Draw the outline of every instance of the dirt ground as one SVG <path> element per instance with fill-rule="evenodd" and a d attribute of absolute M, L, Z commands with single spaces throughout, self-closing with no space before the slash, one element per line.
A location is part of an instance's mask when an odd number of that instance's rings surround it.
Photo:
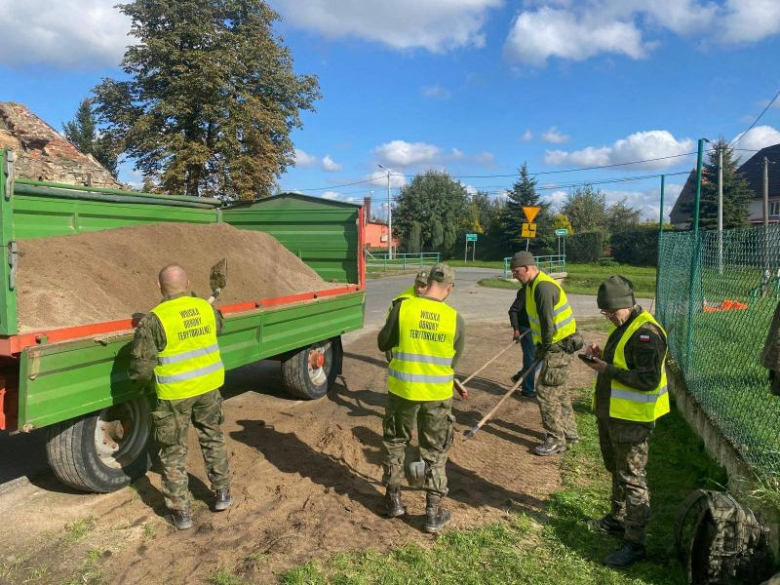
<path fill-rule="evenodd" d="M 228 261 L 228 282 L 216 305 L 226 305 L 330 288 L 315 272 L 268 234 L 254 231 L 240 230 L 223 223 L 205 225 L 168 223 L 135 226 L 111 230 L 21 241 L 19 271 L 19 321 L 22 332 L 59 328 L 129 318 L 135 313 L 148 311 L 161 300 L 156 285 L 157 272 L 166 264 L 187 261 L 183 266 L 187 271 L 193 290 L 202 297 L 210 295 L 209 277 L 211 267 L 224 257 Z"/>
<path fill-rule="evenodd" d="M 410 511 L 406 518 L 387 520 L 381 516 L 384 490 L 381 485 L 381 417 L 385 400 L 386 367 L 382 354 L 376 349 L 374 335 L 367 334 L 345 348 L 344 374 L 328 397 L 312 403 L 293 400 L 283 394 L 278 363 L 264 362 L 229 374 L 225 429 L 229 439 L 235 506 L 225 513 L 210 512 L 211 496 L 194 433 L 190 437 L 190 486 L 195 501 L 193 529 L 179 533 L 165 521 L 159 471 L 155 469 L 128 489 L 105 495 L 75 494 L 49 478 L 4 494 L 0 502 L 0 583 L 206 583 L 219 570 L 226 569 L 253 583 L 274 583 L 280 572 L 313 559 L 325 559 L 338 552 L 372 548 L 386 550 L 408 542 L 431 543 L 435 537 L 424 534 L 424 492 L 405 488 L 404 497 Z M 457 434 L 448 467 L 450 490 L 448 501 L 457 529 L 502 520 L 510 509 L 540 513 L 544 498 L 560 484 L 560 457 L 538 458 L 529 451 L 543 436 L 536 401 L 513 397 L 495 419 L 473 439 L 464 442 L 461 432 L 475 424 L 507 390 L 507 377 L 517 369 L 521 353 L 517 345 L 469 385 L 472 391 L 468 401 L 454 400 Z M 466 355 L 457 368 L 461 378 L 475 370 L 507 343 L 508 328 L 502 323 L 469 324 Z M 593 374 L 575 358 L 569 382 L 570 388 L 589 385 Z"/>

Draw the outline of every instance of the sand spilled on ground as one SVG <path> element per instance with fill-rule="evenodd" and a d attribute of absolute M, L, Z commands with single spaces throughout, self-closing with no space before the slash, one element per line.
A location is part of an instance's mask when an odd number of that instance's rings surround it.
<path fill-rule="evenodd" d="M 219 299 L 219 304 L 228 304 L 289 295 L 332 287 L 270 235 L 260 232 L 240 230 L 223 223 L 203 225 L 180 223 L 164 223 L 49 238 L 21 241 L 18 275 L 18 302 L 20 330 L 25 332 L 74 326 L 130 318 L 133 313 L 146 312 L 161 301 L 155 278 L 159 269 L 170 263 L 179 263 L 187 270 L 193 290 L 198 296 L 208 297 L 210 268 L 223 257 L 228 259 L 228 284 Z"/>

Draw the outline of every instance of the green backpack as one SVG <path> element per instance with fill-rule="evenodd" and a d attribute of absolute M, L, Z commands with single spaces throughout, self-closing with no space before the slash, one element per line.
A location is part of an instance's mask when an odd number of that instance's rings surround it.
<path fill-rule="evenodd" d="M 689 582 L 693 585 L 756 585 L 771 576 L 771 558 L 768 544 L 769 530 L 751 510 L 741 505 L 728 493 L 705 490 L 697 490 L 686 498 L 678 510 L 675 527 L 675 545 L 681 562 L 686 568 Z"/>

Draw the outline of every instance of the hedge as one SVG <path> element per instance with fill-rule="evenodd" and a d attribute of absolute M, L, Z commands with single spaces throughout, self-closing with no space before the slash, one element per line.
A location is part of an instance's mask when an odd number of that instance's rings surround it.
<path fill-rule="evenodd" d="M 595 231 L 593 232 L 585 232 L 566 237 L 566 256 L 567 262 L 582 263 L 593 263 L 598 262 L 599 258 L 603 255 L 606 242 L 606 238 L 604 232 Z"/>
<path fill-rule="evenodd" d="M 657 264 L 658 244 L 658 228 L 654 226 L 649 226 L 612 234 L 610 242 L 611 246 L 612 256 L 618 263 L 639 266 L 651 266 Z"/>

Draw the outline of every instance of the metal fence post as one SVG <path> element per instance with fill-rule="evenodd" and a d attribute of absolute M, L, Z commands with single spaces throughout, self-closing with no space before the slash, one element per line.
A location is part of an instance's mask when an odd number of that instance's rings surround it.
<path fill-rule="evenodd" d="M 694 206 L 693 237 L 693 246 L 691 262 L 689 289 L 687 334 L 686 347 L 686 373 L 690 366 L 693 340 L 694 300 L 694 294 L 696 277 L 700 268 L 699 255 L 700 244 L 699 239 L 699 223 L 703 153 L 704 143 L 709 141 L 704 138 L 700 138 L 698 142 L 696 181 L 695 199 Z"/>

